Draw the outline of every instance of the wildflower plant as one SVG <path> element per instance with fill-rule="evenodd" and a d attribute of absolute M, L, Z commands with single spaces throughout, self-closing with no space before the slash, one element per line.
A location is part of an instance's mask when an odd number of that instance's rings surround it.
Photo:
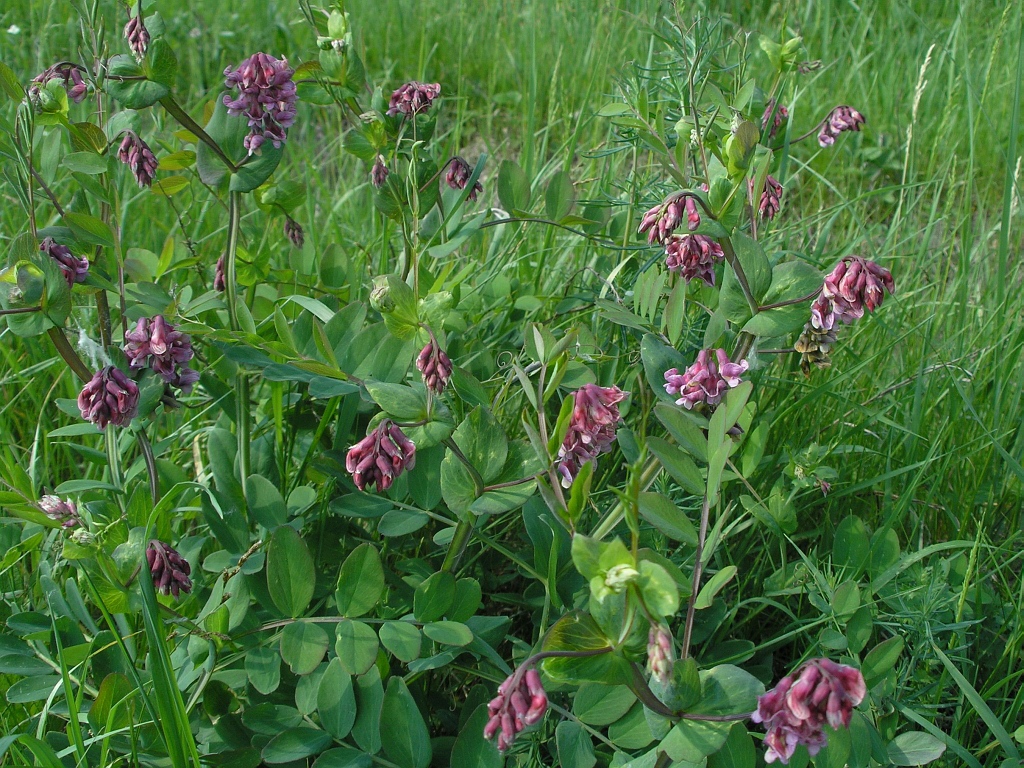
<path fill-rule="evenodd" d="M 830 765 L 879 763 L 893 734 L 881 701 L 894 684 L 902 640 L 861 611 L 858 565 L 838 584 L 816 579 L 834 634 L 719 653 L 713 638 L 725 610 L 740 610 L 735 566 L 717 557 L 737 514 L 792 547 L 795 493 L 836 479 L 822 455 L 771 456 L 769 419 L 757 407 L 766 376 L 795 385 L 847 342 L 837 331 L 879 309 L 896 284 L 888 268 L 842 250 L 820 262 L 782 248 L 773 238 L 801 178 L 785 178 L 784 156 L 806 150 L 793 135 L 805 125 L 823 148 L 855 139 L 866 120 L 849 106 L 809 119 L 792 102 L 801 40 L 762 41 L 763 60 L 733 44 L 716 46 L 707 22 L 661 28 L 662 64 L 624 81 L 621 98 L 597 110 L 621 148 L 644 154 L 657 171 L 579 208 L 571 167 L 549 175 L 540 209 L 531 181 L 518 163 L 470 156 L 445 127 L 457 94 L 424 72 L 372 83 L 343 5 L 317 6 L 299 3 L 316 49 L 254 53 L 231 63 L 203 104 L 186 107 L 175 97 L 178 61 L 158 14 L 140 0 L 118 22 L 125 52 L 110 55 L 97 42 L 91 62 L 58 62 L 33 79 L 0 67 L 11 120 L 0 126 L 27 216 L 0 277 L 0 303 L 11 334 L 49 344 L 79 381 L 80 395 L 62 408 L 82 420 L 61 434 L 90 442 L 81 452 L 102 474 L 57 479 L 52 494 L 27 473 L 5 500 L 15 515 L 51 537 L 63 581 L 44 576 L 54 624 L 11 616 L 10 648 L 35 647 L 60 674 L 65 706 L 36 712 L 39 733 L 59 721 L 59 734 L 46 742 L 19 733 L 27 749 L 58 762 L 50 742 L 83 765 L 97 752 L 173 766 L 287 764 L 391 766 L 538 764 L 640 766 L 754 764 L 754 732 L 768 761 L 797 762 L 824 753 Z M 596 263 L 616 299 L 595 299 L 584 320 L 518 319 L 488 341 L 482 285 L 459 251 L 475 242 L 497 256 L 531 227 L 570 233 L 605 253 Z M 373 203 L 373 242 L 326 243 L 287 152 L 312 139 L 316 109 L 344 128 L 341 147 L 361 163 L 359 194 Z M 177 228 L 148 272 L 137 256 L 146 228 L 121 201 L 138 193 L 162 198 Z M 62 164 L 68 178 L 47 184 L 32 149 L 41 135 Z M 114 23 L 83 7 L 82 28 L 96 32 Z M 51 660 L 68 642 L 78 650 L 76 670 Z M 183 211 L 221 218 L 187 231 Z M 185 435 L 189 460 L 175 465 L 170 444 Z M 776 485 L 758 489 L 750 481 L 765 463 Z M 546 280 L 543 248 L 529 268 Z M 872 748 L 852 749 L 852 730 Z M 631 282 L 619 296 L 612 275 Z M 295 259 L 271 265 L 270 251 Z"/>

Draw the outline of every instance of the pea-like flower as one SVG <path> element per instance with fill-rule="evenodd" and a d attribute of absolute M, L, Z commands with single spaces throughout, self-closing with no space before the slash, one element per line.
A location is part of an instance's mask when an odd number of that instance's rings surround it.
<path fill-rule="evenodd" d="M 761 127 L 762 133 L 768 126 L 770 120 L 772 124 L 769 134 L 769 138 L 774 138 L 778 130 L 789 117 L 788 109 L 784 106 L 780 105 L 776 108 L 776 102 L 773 98 L 767 104 L 761 120 Z"/>
<path fill-rule="evenodd" d="M 668 682 L 671 676 L 674 658 L 672 636 L 668 628 L 661 624 L 651 626 L 649 631 L 648 654 L 648 667 L 654 677 L 664 684 Z"/>
<path fill-rule="evenodd" d="M 294 71 L 283 57 L 279 60 L 267 54 L 259 52 L 242 62 L 237 69 L 228 68 L 224 71 L 226 86 L 230 89 L 238 89 L 237 98 L 225 94 L 223 102 L 232 116 L 244 115 L 247 119 L 250 130 L 243 143 L 249 155 L 259 154 L 261 145 L 268 139 L 278 149 L 286 140 L 286 129 L 293 124 L 296 114 L 296 86 L 293 80 Z"/>
<path fill-rule="evenodd" d="M 456 156 L 450 161 L 447 173 L 445 179 L 448 186 L 453 189 L 461 190 L 465 189 L 472 175 L 473 170 L 463 158 Z M 467 197 L 471 201 L 476 201 L 479 193 L 484 190 L 481 184 L 478 180 L 473 186 Z"/>
<path fill-rule="evenodd" d="M 507 678 L 498 688 L 498 695 L 488 705 L 489 719 L 485 726 L 483 734 L 485 739 L 490 740 L 497 734 L 497 747 L 500 752 L 506 751 L 518 734 L 526 728 L 539 722 L 545 713 L 548 705 L 548 700 L 538 672 L 531 667 L 524 674 L 520 668 Z"/>
<path fill-rule="evenodd" d="M 123 34 L 136 59 L 140 62 L 144 57 L 151 39 L 150 33 L 146 27 L 141 12 L 141 3 L 139 6 L 139 12 L 126 23 Z"/>
<path fill-rule="evenodd" d="M 390 99 L 387 114 L 393 116 L 398 114 L 415 115 L 421 114 L 429 110 L 434 101 L 440 94 L 441 89 L 439 83 L 427 84 L 416 81 L 411 81 L 404 84 L 394 91 Z"/>
<path fill-rule="evenodd" d="M 638 228 L 638 235 L 648 231 L 648 244 L 665 243 L 682 222 L 684 212 L 687 218 L 687 227 L 690 232 L 700 226 L 701 219 L 697 204 L 691 194 L 681 193 L 672 196 L 662 203 L 646 211 Z"/>
<path fill-rule="evenodd" d="M 826 724 L 832 728 L 849 727 L 854 708 L 862 702 L 866 694 L 866 686 L 861 672 L 855 668 L 821 658 L 808 661 L 759 698 L 757 711 L 750 716 L 754 722 L 763 723 L 767 729 L 765 762 L 770 763 L 777 761 L 787 765 L 797 746 L 804 744 L 812 757 L 827 745 Z"/>
<path fill-rule="evenodd" d="M 860 126 L 866 122 L 862 114 L 850 106 L 841 105 L 833 109 L 822 123 L 818 138 L 819 145 L 824 148 L 833 145 L 839 134 L 845 131 L 860 131 Z"/>
<path fill-rule="evenodd" d="M 34 78 L 33 83 L 29 90 L 29 97 L 36 101 L 39 95 L 39 88 L 52 80 L 61 80 L 69 98 L 75 103 L 80 103 L 88 95 L 88 87 L 82 76 L 82 67 L 70 62 L 60 62 L 48 68 Z"/>
<path fill-rule="evenodd" d="M 300 224 L 289 216 L 286 216 L 284 226 L 284 233 L 294 247 L 301 248 L 304 243 L 304 231 Z"/>
<path fill-rule="evenodd" d="M 63 528 L 70 528 L 81 524 L 75 503 L 69 499 L 65 500 L 55 495 L 48 494 L 41 497 L 38 503 L 40 510 L 50 519 L 60 523 Z"/>
<path fill-rule="evenodd" d="M 178 598 L 180 593 L 189 593 L 192 588 L 192 582 L 190 578 L 191 569 L 189 563 L 173 548 L 160 540 L 150 540 L 146 550 L 146 558 L 156 591 Z"/>
<path fill-rule="evenodd" d="M 85 384 L 78 397 L 78 406 L 83 418 L 97 425 L 100 429 L 104 429 L 108 423 L 123 427 L 127 427 L 138 412 L 139 392 L 137 385 L 115 366 L 106 366 L 95 374 L 91 380 Z"/>
<path fill-rule="evenodd" d="M 773 176 L 767 175 L 765 181 L 765 185 L 760 198 L 758 207 L 759 213 L 762 219 L 771 221 L 777 215 L 781 207 L 781 196 L 783 192 L 783 187 Z M 754 193 L 754 179 L 752 178 L 747 181 L 751 197 Z"/>
<path fill-rule="evenodd" d="M 391 419 L 384 419 L 365 438 L 349 449 L 346 459 L 346 469 L 352 475 L 354 484 L 362 492 L 368 485 L 375 485 L 378 491 L 386 491 L 403 471 L 414 469 L 415 463 L 415 445 Z"/>
<path fill-rule="evenodd" d="M 687 282 L 699 278 L 709 285 L 715 285 L 715 265 L 724 259 L 724 251 L 719 243 L 706 235 L 695 235 L 685 234 L 671 237 L 666 244 L 666 267 L 671 271 L 679 272 Z"/>
<path fill-rule="evenodd" d="M 863 317 L 865 308 L 871 313 L 883 303 L 885 291 L 894 292 L 894 281 L 890 272 L 876 263 L 858 256 L 848 256 L 841 261 L 825 279 L 821 295 L 832 302 L 835 318 L 847 324 Z M 818 327 L 827 329 L 824 325 Z"/>
<path fill-rule="evenodd" d="M 435 394 L 439 395 L 443 393 L 451 377 L 453 370 L 452 362 L 444 350 L 440 348 L 435 339 L 431 338 L 430 342 L 422 349 L 416 360 L 416 367 L 421 373 L 425 386 Z"/>
<path fill-rule="evenodd" d="M 214 289 L 219 292 L 223 292 L 226 291 L 226 265 L 225 257 L 222 255 L 215 264 Z"/>
<path fill-rule="evenodd" d="M 127 131 L 118 151 L 118 157 L 120 161 L 128 166 L 139 187 L 148 187 L 152 185 L 158 166 L 158 162 L 150 148 L 139 136 L 132 131 Z"/>
<path fill-rule="evenodd" d="M 621 418 L 618 405 L 628 394 L 615 387 L 601 387 L 594 384 L 586 384 L 573 394 L 574 406 L 567 433 L 559 450 L 558 471 L 562 478 L 561 484 L 568 489 L 585 462 L 596 460 L 598 456 L 610 450 L 615 438 L 615 428 Z"/>
<path fill-rule="evenodd" d="M 376 159 L 371 169 L 370 177 L 371 183 L 376 189 L 380 189 L 385 184 L 390 173 L 388 169 L 383 156 L 378 154 Z"/>
<path fill-rule="evenodd" d="M 68 247 L 57 243 L 53 238 L 47 237 L 40 243 L 40 251 L 45 252 L 57 262 L 65 279 L 70 287 L 77 283 L 85 282 L 88 274 L 89 264 L 87 257 L 77 257 L 73 255 Z"/>
<path fill-rule="evenodd" d="M 715 406 L 720 403 L 726 391 L 741 384 L 741 376 L 748 368 L 748 363 L 745 359 L 735 363 L 730 361 L 725 350 L 720 348 L 713 350 L 701 350 L 695 363 L 680 374 L 676 368 L 669 369 L 664 375 L 666 382 L 664 386 L 668 393 L 681 395 L 675 402 L 688 410 L 700 405 Z"/>
<path fill-rule="evenodd" d="M 151 368 L 163 378 L 165 382 L 179 388 L 188 393 L 199 377 L 199 373 L 189 368 L 187 363 L 194 357 L 190 336 L 178 331 L 159 314 L 150 319 L 144 317 L 139 319 L 134 330 L 126 332 L 124 351 L 133 369 Z"/>

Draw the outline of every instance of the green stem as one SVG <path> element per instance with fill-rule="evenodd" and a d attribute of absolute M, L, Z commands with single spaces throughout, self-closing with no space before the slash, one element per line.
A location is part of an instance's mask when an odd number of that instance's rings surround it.
<path fill-rule="evenodd" d="M 475 523 L 475 515 L 466 511 L 467 519 L 460 520 L 457 525 L 441 568 L 441 572 L 451 573 L 456 568 L 470 541 Z"/>
<path fill-rule="evenodd" d="M 730 238 L 722 238 L 720 242 L 726 261 L 733 270 L 746 300 L 752 316 L 758 314 L 759 310 L 758 300 L 754 297 L 747 278 L 733 247 Z"/>
<path fill-rule="evenodd" d="M 609 534 L 621 521 L 627 511 L 621 499 L 612 510 L 598 525 L 591 534 L 591 537 L 600 540 Z M 639 491 L 645 491 L 654 481 L 661 469 L 661 463 L 656 459 L 651 459 L 645 466 L 642 471 L 639 486 Z"/>
<path fill-rule="evenodd" d="M 482 477 L 478 471 L 463 453 L 453 439 L 449 437 L 444 440 L 444 443 L 467 469 L 471 475 L 474 483 L 477 498 L 484 493 L 485 485 Z"/>
<path fill-rule="evenodd" d="M 689 655 L 695 611 L 695 605 L 701 580 L 703 566 L 702 562 L 704 547 L 706 541 L 710 510 L 710 499 L 705 493 L 703 501 L 693 575 L 691 593 L 688 603 L 681 653 L 681 659 L 686 659 Z"/>
<path fill-rule="evenodd" d="M 121 463 L 121 459 L 117 443 L 117 432 L 119 428 L 112 424 L 108 424 L 105 431 L 105 439 L 104 439 L 111 479 L 111 483 L 118 488 L 123 488 L 123 477 Z"/>
<path fill-rule="evenodd" d="M 211 149 L 233 174 L 239 169 L 225 153 L 213 138 L 209 136 L 202 127 L 198 125 L 184 109 L 174 101 L 173 97 L 169 95 L 160 100 L 161 105 L 184 127 L 191 132 Z"/>
<path fill-rule="evenodd" d="M 238 333 L 242 330 L 237 311 L 238 291 L 236 269 L 238 237 L 240 221 L 241 193 L 232 191 L 229 195 L 229 209 L 228 240 L 225 255 L 225 291 L 231 330 Z M 240 364 L 236 376 L 236 428 L 238 443 L 238 457 L 240 479 L 244 494 L 245 482 L 249 475 L 250 461 L 250 406 L 249 379 Z"/>
<path fill-rule="evenodd" d="M 154 505 L 158 503 L 160 499 L 158 474 L 155 462 L 155 456 L 150 442 L 143 428 L 138 431 L 136 435 L 147 469 L 151 497 Z"/>
<path fill-rule="evenodd" d="M 71 370 L 84 382 L 90 381 L 92 377 L 92 373 L 79 356 L 72 346 L 64 333 L 62 328 L 53 327 L 48 330 L 48 334 L 58 352 L 68 365 Z"/>

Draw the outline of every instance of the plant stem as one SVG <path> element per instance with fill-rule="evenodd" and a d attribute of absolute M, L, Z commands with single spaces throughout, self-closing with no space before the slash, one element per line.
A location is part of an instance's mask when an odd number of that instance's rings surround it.
<path fill-rule="evenodd" d="M 721 238 L 720 243 L 723 250 L 726 261 L 733 270 L 746 300 L 752 316 L 758 314 L 759 310 L 759 305 L 757 300 L 753 295 L 749 282 L 735 252 L 730 238 Z"/>
<path fill-rule="evenodd" d="M 138 431 L 136 435 L 147 469 L 151 496 L 154 505 L 158 503 L 160 499 L 159 486 L 159 480 L 152 446 L 144 429 Z"/>
<path fill-rule="evenodd" d="M 228 168 L 233 173 L 237 172 L 238 168 L 224 152 L 214 139 L 208 135 L 202 127 L 198 125 L 184 109 L 174 101 L 173 97 L 169 95 L 160 100 L 161 105 L 184 127 L 195 135 L 209 147 Z"/>
<path fill-rule="evenodd" d="M 481 496 L 484 493 L 485 485 L 482 477 L 477 470 L 463 453 L 453 439 L 448 437 L 443 442 L 467 469 L 471 475 L 473 480 L 477 497 Z"/>
<path fill-rule="evenodd" d="M 119 488 L 123 488 L 123 476 L 121 464 L 121 459 L 117 443 L 117 433 L 118 427 L 112 424 L 108 424 L 106 428 L 104 440 L 110 472 L 112 484 Z M 122 497 L 118 496 L 119 502 Z"/>
<path fill-rule="evenodd" d="M 48 334 L 58 352 L 68 365 L 71 370 L 76 374 L 83 383 L 91 380 L 92 374 L 70 343 L 65 334 L 62 328 L 53 327 L 48 330 Z"/>
<path fill-rule="evenodd" d="M 807 301 L 815 299 L 822 291 L 821 286 L 812 292 L 804 296 L 797 298 L 778 302 L 771 304 L 758 306 L 758 311 L 761 312 L 782 307 L 798 304 Z"/>
<path fill-rule="evenodd" d="M 240 220 L 240 204 L 241 192 L 229 192 L 229 209 L 228 240 L 225 255 L 225 289 L 231 331 L 238 332 L 242 330 L 237 311 L 238 292 L 236 271 L 237 249 Z M 249 475 L 250 461 L 250 444 L 249 381 L 243 368 L 240 364 L 236 376 L 236 425 L 240 482 L 245 493 L 245 482 Z"/>
<path fill-rule="evenodd" d="M 702 560 L 709 522 L 710 504 L 708 494 L 704 494 L 695 560 L 691 593 L 688 603 L 681 653 L 681 659 L 688 658 L 690 649 L 696 601 L 699 590 L 703 567 Z"/>
<path fill-rule="evenodd" d="M 591 537 L 600 540 L 610 533 L 624 517 L 626 510 L 623 502 L 619 501 L 609 514 L 601 521 L 591 534 Z M 661 469 L 661 463 L 656 459 L 651 459 L 645 466 L 641 474 L 639 490 L 644 491 L 651 485 Z"/>
<path fill-rule="evenodd" d="M 470 541 L 475 523 L 475 515 L 466 510 L 467 519 L 463 519 L 458 522 L 452 539 L 450 543 L 443 563 L 441 567 L 441 572 L 452 573 L 456 568 Z"/>

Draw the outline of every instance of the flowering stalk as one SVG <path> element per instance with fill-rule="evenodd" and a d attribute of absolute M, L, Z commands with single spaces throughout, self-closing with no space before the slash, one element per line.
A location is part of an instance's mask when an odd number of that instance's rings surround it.
<path fill-rule="evenodd" d="M 695 553 L 695 560 L 692 586 L 687 608 L 680 658 L 685 660 L 689 655 L 695 611 L 695 604 L 699 590 L 703 567 L 703 552 L 706 541 L 709 522 L 710 501 L 706 492 L 703 499 L 697 545 Z"/>
<path fill-rule="evenodd" d="M 241 332 L 237 309 L 238 296 L 236 266 L 241 194 L 232 190 L 229 194 L 228 240 L 224 260 L 224 278 L 226 299 L 231 330 L 235 332 Z M 250 420 L 249 381 L 244 370 L 240 364 L 236 377 L 236 424 L 240 481 L 244 492 L 250 468 Z"/>
<path fill-rule="evenodd" d="M 174 100 L 171 96 L 167 96 L 160 100 L 160 104 L 185 128 L 203 141 L 226 166 L 233 173 L 237 172 L 238 168 L 230 159 L 215 140 L 179 105 Z"/>

